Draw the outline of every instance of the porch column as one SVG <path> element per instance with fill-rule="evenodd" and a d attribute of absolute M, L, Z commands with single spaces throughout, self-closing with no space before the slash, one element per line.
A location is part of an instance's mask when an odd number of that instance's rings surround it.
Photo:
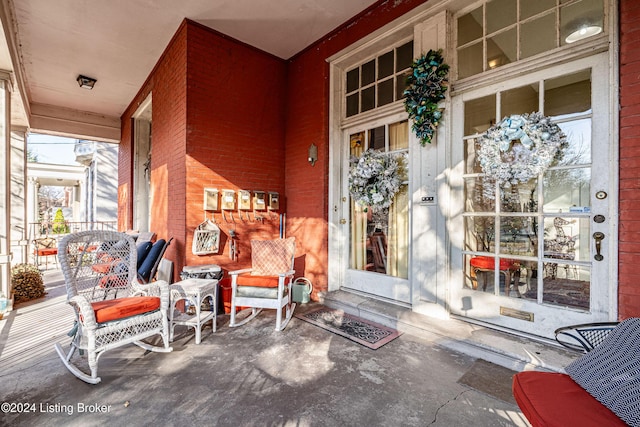
<path fill-rule="evenodd" d="M 13 264 L 24 263 L 28 262 L 28 238 L 27 209 L 27 188 L 26 184 L 27 178 L 26 139 L 26 128 L 19 128 L 13 127 L 11 130 L 11 206 L 11 231 L 10 235 L 11 245 L 11 250 L 13 254 Z"/>
<path fill-rule="evenodd" d="M 0 163 L 3 167 L 3 172 L 0 172 L 0 290 L 4 295 L 8 297 L 10 293 L 11 240 L 10 232 L 11 218 L 11 144 L 9 128 L 11 115 L 10 108 L 10 75 L 5 72 L 0 72 Z"/>
<path fill-rule="evenodd" d="M 30 241 L 38 237 L 39 232 L 36 228 L 35 223 L 39 221 L 38 212 L 38 194 L 40 185 L 37 177 L 28 177 L 27 200 L 27 231 L 26 238 Z"/>

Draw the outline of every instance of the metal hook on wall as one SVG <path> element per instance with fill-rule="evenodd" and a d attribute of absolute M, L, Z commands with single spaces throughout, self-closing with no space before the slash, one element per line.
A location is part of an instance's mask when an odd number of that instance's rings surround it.
<path fill-rule="evenodd" d="M 233 212 L 231 211 L 229 212 L 231 219 L 231 221 L 229 221 L 226 217 L 225 212 L 223 209 L 222 214 L 223 219 L 226 223 L 230 223 L 230 222 L 235 224 L 235 220 L 233 216 Z"/>

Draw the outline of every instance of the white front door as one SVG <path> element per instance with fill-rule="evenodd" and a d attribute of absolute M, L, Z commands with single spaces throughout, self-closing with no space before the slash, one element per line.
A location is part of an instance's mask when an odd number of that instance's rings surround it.
<path fill-rule="evenodd" d="M 343 287 L 398 303 L 411 304 L 411 291 L 408 278 L 409 272 L 409 171 L 409 126 L 405 112 L 345 129 L 343 133 L 343 201 L 343 216 L 346 220 L 348 243 L 343 246 L 342 260 L 345 273 Z M 401 186 L 388 208 L 378 208 L 357 203 L 349 191 L 349 160 L 359 158 L 367 149 L 392 156 L 398 160 Z"/>
<path fill-rule="evenodd" d="M 457 315 L 540 336 L 552 337 L 555 329 L 563 325 L 615 319 L 616 267 L 616 193 L 614 163 L 616 146 L 610 133 L 611 118 L 608 55 L 604 53 L 522 76 L 497 84 L 467 91 L 452 98 L 452 117 L 460 117 L 459 123 L 452 126 L 453 213 L 450 226 L 452 246 L 451 312 Z M 486 190 L 484 171 L 478 160 L 478 136 L 505 116 L 540 111 L 560 127 L 569 141 L 568 146 L 546 171 L 527 182 Z"/>

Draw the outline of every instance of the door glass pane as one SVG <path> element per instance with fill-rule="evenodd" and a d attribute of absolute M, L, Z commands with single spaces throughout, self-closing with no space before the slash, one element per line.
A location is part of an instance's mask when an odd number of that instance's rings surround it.
<path fill-rule="evenodd" d="M 394 70 L 394 51 L 389 52 L 384 54 L 378 57 L 378 78 L 379 80 L 389 76 L 393 74 Z"/>
<path fill-rule="evenodd" d="M 516 23 L 517 15 L 516 13 L 517 9 L 517 1 L 511 0 L 492 0 L 487 3 L 486 8 L 486 20 L 487 34 L 490 34 L 496 31 Z"/>
<path fill-rule="evenodd" d="M 591 130 L 592 118 L 585 118 L 562 123 L 559 123 L 559 126 L 566 136 L 569 145 L 558 159 L 557 165 L 574 165 L 587 164 L 592 161 L 591 150 Z"/>
<path fill-rule="evenodd" d="M 530 113 L 535 111 L 539 111 L 539 86 L 536 82 L 536 84 L 529 85 L 509 90 L 502 92 L 501 103 L 501 116 L 504 117 L 516 114 L 521 114 Z"/>
<path fill-rule="evenodd" d="M 408 142 L 409 138 L 408 129 L 408 121 L 401 121 L 403 122 L 394 123 L 389 125 L 389 146 L 390 151 L 402 150 L 403 149 L 408 149 Z"/>
<path fill-rule="evenodd" d="M 588 166 L 583 168 L 562 169 L 547 171 L 544 177 L 544 207 L 543 209 L 545 213 L 565 213 L 569 212 L 578 213 L 590 213 L 590 190 L 591 170 Z"/>
<path fill-rule="evenodd" d="M 407 72 L 402 74 L 399 74 L 396 78 L 396 94 L 395 99 L 397 100 L 401 99 L 405 97 L 404 92 L 407 88 L 407 79 L 410 74 L 410 71 Z"/>
<path fill-rule="evenodd" d="M 589 310 L 590 300 L 590 269 L 585 266 L 580 266 L 561 263 L 563 262 L 544 262 L 543 295 L 543 303 L 574 308 L 574 309 Z"/>
<path fill-rule="evenodd" d="M 466 209 L 467 212 L 491 212 L 495 211 L 495 198 L 487 197 L 487 191 L 485 191 L 485 186 L 492 187 L 496 184 L 487 183 L 483 177 L 476 177 L 474 178 L 469 178 L 465 179 L 465 187 Z M 493 195 L 493 189 L 489 192 Z"/>
<path fill-rule="evenodd" d="M 483 72 L 483 44 L 480 42 L 461 49 L 458 52 L 458 78 L 464 78 Z"/>
<path fill-rule="evenodd" d="M 544 257 L 548 258 L 575 261 L 590 261 L 590 253 L 589 218 L 581 217 L 572 217 L 565 215 L 564 216 L 548 217 L 544 219 Z"/>
<path fill-rule="evenodd" d="M 493 252 L 495 248 L 495 222 L 496 220 L 494 216 L 484 215 L 486 216 L 473 216 L 465 217 L 465 236 L 467 237 L 465 240 L 465 250 L 477 252 Z"/>
<path fill-rule="evenodd" d="M 465 114 L 464 121 L 465 128 L 464 133 L 465 136 L 472 135 L 484 132 L 492 125 L 496 123 L 496 115 L 495 111 L 496 107 L 496 95 L 491 95 L 464 102 L 464 110 Z"/>
<path fill-rule="evenodd" d="M 351 203 L 350 224 L 351 247 L 350 264 L 351 268 L 384 274 L 395 277 L 408 279 L 409 217 L 409 205 L 407 164 L 404 159 L 408 150 L 408 121 L 404 121 L 369 129 L 366 133 L 368 137 L 368 148 L 381 151 L 386 151 L 387 142 L 401 163 L 402 179 L 406 180 L 388 208 L 374 208 Z M 359 157 L 365 150 L 364 144 L 365 132 L 359 132 L 350 135 L 350 155 Z M 389 129 L 389 134 L 384 133 Z"/>
<path fill-rule="evenodd" d="M 500 188 L 500 197 L 502 202 L 501 207 L 501 212 L 509 213 L 512 212 L 529 212 L 533 213 L 538 212 L 538 192 L 537 194 L 538 183 L 538 179 L 531 179 L 530 181 L 523 183 L 514 183 L 508 188 Z"/>
<path fill-rule="evenodd" d="M 351 92 L 358 89 L 359 87 L 359 68 L 356 68 L 346 73 L 348 74 L 347 75 L 346 80 L 347 80 L 346 89 L 347 93 Z"/>
<path fill-rule="evenodd" d="M 555 13 L 551 13 L 522 24 L 520 30 L 520 59 L 528 58 L 537 54 L 551 50 L 556 47 L 556 32 L 549 29 L 555 29 L 556 17 Z"/>
<path fill-rule="evenodd" d="M 493 69 L 506 64 L 517 61 L 517 45 L 516 32 L 515 28 L 510 30 L 502 32 L 494 36 L 487 39 L 487 69 Z"/>
<path fill-rule="evenodd" d="M 587 112 L 591 110 L 591 73 L 589 69 L 577 73 L 552 79 L 545 80 L 544 85 L 545 89 L 544 96 L 544 110 L 546 115 L 551 116 L 558 116 L 575 113 Z"/>
<path fill-rule="evenodd" d="M 377 87 L 378 93 L 378 106 L 386 105 L 394 101 L 393 97 L 394 93 L 393 88 L 394 84 L 393 77 L 382 82 L 378 83 Z"/>
<path fill-rule="evenodd" d="M 360 94 L 356 93 L 355 94 L 347 96 L 346 103 L 346 116 L 349 117 L 353 115 L 358 114 L 359 110 L 359 95 Z"/>
<path fill-rule="evenodd" d="M 460 16 L 457 21 L 457 46 L 461 46 L 479 38 L 483 36 L 483 7 L 478 7 L 470 13 Z"/>
<path fill-rule="evenodd" d="M 361 91 L 361 110 L 362 112 L 370 110 L 375 107 L 375 85 Z"/>
<path fill-rule="evenodd" d="M 413 40 L 396 49 L 396 72 L 398 72 L 410 67 L 411 67 L 413 60 Z"/>
<path fill-rule="evenodd" d="M 520 0 L 520 19 L 525 19 L 552 8 L 556 7 L 556 0 L 537 0 L 533 1 L 529 0 Z M 555 24 L 551 27 L 547 28 L 555 28 Z"/>
<path fill-rule="evenodd" d="M 365 86 L 374 82 L 375 80 L 375 59 L 362 65 L 362 71 L 361 86 Z"/>
<path fill-rule="evenodd" d="M 369 141 L 368 148 L 375 150 L 385 151 L 385 127 L 381 126 L 370 130 L 369 133 Z"/>
<path fill-rule="evenodd" d="M 501 239 L 500 250 L 502 254 L 514 255 L 537 256 L 537 240 L 536 217 L 530 216 L 504 216 L 500 218 L 500 231 Z"/>

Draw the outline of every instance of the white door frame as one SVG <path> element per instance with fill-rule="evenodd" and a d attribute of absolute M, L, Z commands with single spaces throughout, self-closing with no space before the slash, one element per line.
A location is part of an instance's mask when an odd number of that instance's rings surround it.
<path fill-rule="evenodd" d="M 463 205 L 464 196 L 462 176 L 464 167 L 463 148 L 463 122 L 452 128 L 452 168 L 451 187 L 455 190 L 452 195 L 452 212 L 458 212 L 451 219 L 450 229 L 452 242 L 451 310 L 454 314 L 540 336 L 552 337 L 554 329 L 561 325 L 613 320 L 617 317 L 617 310 L 611 300 L 615 300 L 617 287 L 617 263 L 617 153 L 618 142 L 611 130 L 613 126 L 611 104 L 603 101 L 611 98 L 609 79 L 609 54 L 605 52 L 596 55 L 548 67 L 542 70 L 515 77 L 507 82 L 496 83 L 474 90 L 469 90 L 452 98 L 452 114 L 464 118 L 464 102 L 511 88 L 519 87 L 525 84 L 591 68 L 592 92 L 592 159 L 590 233 L 601 230 L 606 235 L 603 245 L 603 254 L 608 263 L 604 264 L 593 261 L 594 247 L 593 238 L 590 242 L 592 261 L 591 311 L 587 312 L 555 306 L 541 305 L 531 300 L 504 297 L 463 288 L 464 272 L 462 249 L 464 241 Z M 528 322 L 500 314 L 500 307 L 534 313 L 534 322 Z M 606 191 L 608 195 L 605 201 L 597 200 L 593 195 L 598 191 Z M 592 221 L 595 214 L 603 214 L 606 218 L 605 223 L 599 224 Z M 464 298 L 472 298 L 473 304 L 463 304 Z M 604 169 L 607 173 L 597 173 Z"/>

